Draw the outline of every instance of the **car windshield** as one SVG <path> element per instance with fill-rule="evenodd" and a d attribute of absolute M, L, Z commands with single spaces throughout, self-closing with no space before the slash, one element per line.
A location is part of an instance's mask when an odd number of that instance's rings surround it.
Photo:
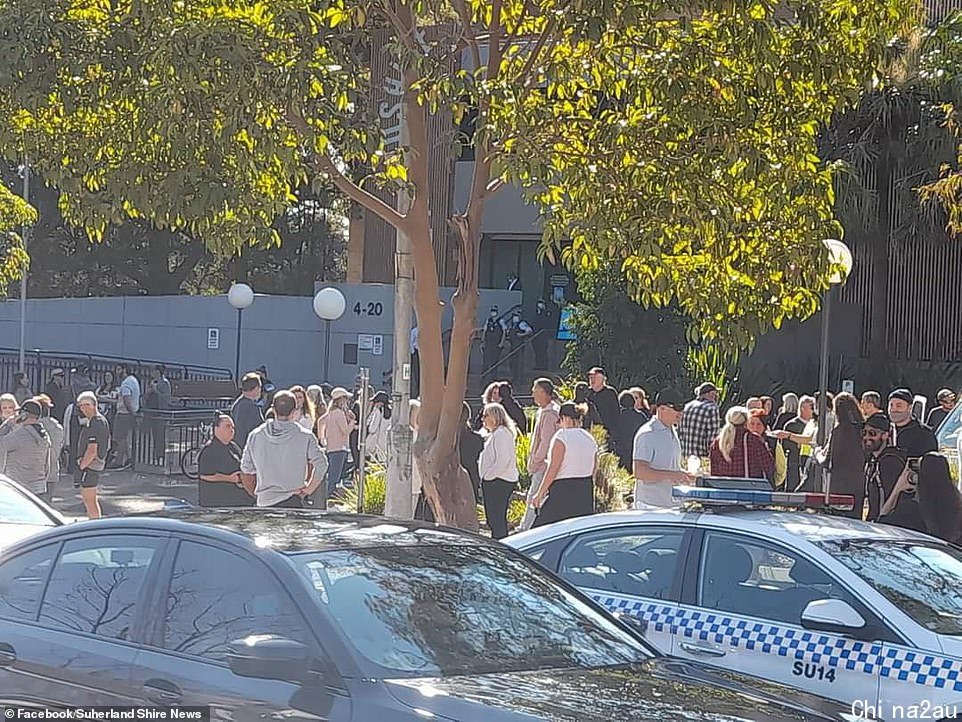
<path fill-rule="evenodd" d="M 897 542 L 872 539 L 864 540 L 822 541 L 819 545 L 867 582 L 918 623 L 935 633 L 962 637 L 962 552 L 946 545 L 911 542 Z"/>
<path fill-rule="evenodd" d="M 418 547 L 390 546 L 292 555 L 292 560 L 349 645 L 357 651 L 370 676 L 382 678 L 447 676 L 572 667 L 590 668 L 628 664 L 652 657 L 652 651 L 623 630 L 620 625 L 511 550 L 485 545 L 447 545 Z"/>
<path fill-rule="evenodd" d="M 0 524 L 25 524 L 43 526 L 55 526 L 56 524 L 48 515 L 29 498 L 7 483 L 0 482 Z"/>

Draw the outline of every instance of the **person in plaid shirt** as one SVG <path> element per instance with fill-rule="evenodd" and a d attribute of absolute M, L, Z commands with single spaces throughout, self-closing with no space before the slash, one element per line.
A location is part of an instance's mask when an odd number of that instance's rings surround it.
<path fill-rule="evenodd" d="M 678 429 L 683 458 L 694 456 L 700 458 L 708 458 L 711 446 L 719 433 L 720 425 L 720 410 L 717 402 L 718 391 L 715 385 L 706 381 L 696 388 L 696 398 L 686 404 Z"/>
<path fill-rule="evenodd" d="M 726 413 L 726 422 L 717 439 L 712 443 L 710 453 L 711 473 L 715 476 L 773 480 L 774 472 L 774 457 L 767 443 L 759 436 L 750 432 L 747 427 L 750 412 L 745 407 L 733 407 Z"/>

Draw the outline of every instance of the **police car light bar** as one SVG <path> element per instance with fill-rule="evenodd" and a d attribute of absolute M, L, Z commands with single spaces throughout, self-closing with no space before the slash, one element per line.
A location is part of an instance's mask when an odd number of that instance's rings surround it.
<path fill-rule="evenodd" d="M 706 506 L 719 505 L 758 507 L 786 507 L 816 509 L 828 509 L 848 511 L 854 507 L 855 499 L 852 495 L 832 494 L 827 495 L 816 493 L 792 493 L 746 489 L 720 489 L 686 486 L 675 486 L 672 493 L 673 498 L 685 502 L 696 502 Z"/>

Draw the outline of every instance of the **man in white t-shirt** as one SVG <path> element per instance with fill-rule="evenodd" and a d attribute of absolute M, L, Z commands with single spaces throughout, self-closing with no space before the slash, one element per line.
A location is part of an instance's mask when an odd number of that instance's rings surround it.
<path fill-rule="evenodd" d="M 677 506 L 672 497 L 672 486 L 694 484 L 694 477 L 682 470 L 681 444 L 676 429 L 685 408 L 685 399 L 681 394 L 669 389 L 658 393 L 655 400 L 655 416 L 639 429 L 634 439 L 633 458 L 635 482 L 635 508 L 653 507 L 666 508 Z"/>
<path fill-rule="evenodd" d="M 121 383 L 117 411 L 114 422 L 114 443 L 115 453 L 114 464 L 111 468 L 120 470 L 132 468 L 133 464 L 132 451 L 132 439 L 136 417 L 140 410 L 141 398 L 141 388 L 138 380 L 127 365 L 121 365 L 123 379 Z"/>

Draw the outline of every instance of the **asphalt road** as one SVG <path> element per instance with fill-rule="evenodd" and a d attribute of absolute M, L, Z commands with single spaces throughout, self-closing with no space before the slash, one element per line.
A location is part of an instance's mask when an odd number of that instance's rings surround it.
<path fill-rule="evenodd" d="M 193 504 L 197 502 L 197 482 L 178 476 L 166 476 L 124 471 L 105 471 L 98 488 L 102 512 L 106 516 L 140 513 L 162 509 L 165 501 L 171 499 L 181 499 Z M 53 496 L 53 507 L 67 516 L 85 516 L 84 507 L 78 490 L 73 488 L 72 479 L 63 474 Z"/>

